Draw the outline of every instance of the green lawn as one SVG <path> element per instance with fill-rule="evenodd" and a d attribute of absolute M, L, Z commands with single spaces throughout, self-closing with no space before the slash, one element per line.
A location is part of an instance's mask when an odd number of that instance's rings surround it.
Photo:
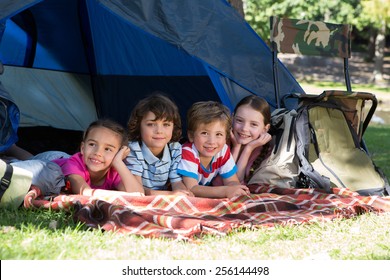
<path fill-rule="evenodd" d="M 374 214 L 368 214 L 346 220 L 306 225 L 285 227 L 279 226 L 270 229 L 264 228 L 252 231 L 239 231 L 224 237 L 217 237 L 207 236 L 201 242 L 191 243 L 160 239 L 147 239 L 131 235 L 122 235 L 109 232 L 103 233 L 98 230 L 90 230 L 73 222 L 68 214 L 63 212 L 55 213 L 48 211 L 36 211 L 20 210 L 13 212 L 5 212 L 12 220 L 1 218 L 0 237 L 0 256 L 1 260 L 10 259 L 43 260 L 47 259 L 56 260 L 74 259 L 79 260 L 89 259 L 98 260 L 125 260 L 129 259 L 142 260 L 158 260 L 162 259 L 179 260 L 221 260 L 225 259 L 236 260 L 240 259 L 287 260 L 321 259 L 350 260 L 365 260 L 390 259 L 390 242 L 388 237 L 390 233 L 390 213 L 378 216 Z"/>
<path fill-rule="evenodd" d="M 372 158 L 377 166 L 381 168 L 382 170 L 387 176 L 389 179 L 390 173 L 390 125 L 382 126 L 384 125 L 369 125 L 364 135 L 364 139 Z"/>

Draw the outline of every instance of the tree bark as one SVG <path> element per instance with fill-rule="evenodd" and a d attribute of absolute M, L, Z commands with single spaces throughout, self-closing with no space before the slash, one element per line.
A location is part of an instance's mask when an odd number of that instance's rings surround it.
<path fill-rule="evenodd" d="M 375 60 L 373 76 L 372 80 L 376 83 L 379 82 L 383 81 L 383 69 L 384 59 L 385 41 L 386 25 L 384 22 L 382 26 L 378 31 L 378 32 L 375 43 Z"/>
<path fill-rule="evenodd" d="M 244 18 L 244 16 L 243 1 L 241 0 L 228 0 L 229 3 L 238 11 L 240 15 Z M 205 0 L 208 1 L 210 0 Z"/>
<path fill-rule="evenodd" d="M 373 62 L 375 58 L 375 45 L 377 33 L 376 29 L 375 29 L 371 27 L 369 29 L 369 33 L 368 50 L 368 54 L 366 58 L 367 61 L 369 62 Z"/>

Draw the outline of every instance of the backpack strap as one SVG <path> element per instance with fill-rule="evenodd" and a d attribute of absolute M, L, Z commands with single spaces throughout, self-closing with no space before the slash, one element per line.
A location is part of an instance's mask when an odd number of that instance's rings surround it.
<path fill-rule="evenodd" d="M 314 188 L 324 189 L 326 192 L 331 193 L 331 186 L 330 179 L 322 175 L 315 170 L 306 157 L 309 152 L 309 145 L 311 141 L 311 136 L 312 134 L 309 127 L 309 123 L 308 112 L 305 107 L 301 107 L 298 112 L 295 124 L 296 153 L 298 157 L 300 163 L 299 170 L 299 174 L 298 178 L 297 187 Z"/>

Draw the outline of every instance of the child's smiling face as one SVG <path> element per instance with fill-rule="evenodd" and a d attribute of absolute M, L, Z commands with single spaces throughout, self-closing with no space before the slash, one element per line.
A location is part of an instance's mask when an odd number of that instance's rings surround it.
<path fill-rule="evenodd" d="M 169 143 L 172 138 L 173 131 L 174 125 L 172 121 L 162 120 L 156 120 L 156 116 L 153 112 L 149 111 L 143 118 L 140 125 L 141 138 L 142 140 L 155 156 L 159 156 L 163 151 L 167 143 Z"/>
<path fill-rule="evenodd" d="M 236 139 L 239 144 L 245 145 L 254 140 L 259 138 L 260 134 L 267 132 L 267 127 L 264 123 L 264 116 L 258 111 L 254 109 L 249 105 L 242 105 L 237 109 L 235 114 L 233 118 L 233 132 Z"/>
<path fill-rule="evenodd" d="M 95 127 L 90 130 L 85 140 L 81 143 L 81 147 L 80 151 L 83 156 L 83 160 L 87 167 L 89 172 L 91 173 L 91 177 L 93 177 L 93 173 L 102 172 L 106 172 L 111 166 L 113 160 L 116 154 L 121 147 L 121 136 L 117 133 L 108 128 L 104 127 Z"/>
<path fill-rule="evenodd" d="M 216 121 L 206 124 L 200 124 L 196 130 L 192 133 L 188 134 L 189 139 L 195 146 L 199 153 L 200 159 L 203 165 L 206 166 L 217 153 L 221 151 L 226 143 L 227 136 L 225 123 L 221 121 Z"/>

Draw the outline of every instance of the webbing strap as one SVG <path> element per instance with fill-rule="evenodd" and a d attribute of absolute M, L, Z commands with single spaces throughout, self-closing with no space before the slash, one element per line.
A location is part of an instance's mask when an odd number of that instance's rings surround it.
<path fill-rule="evenodd" d="M 8 188 L 10 186 L 13 172 L 13 166 L 9 164 L 6 164 L 6 169 L 3 176 L 0 181 L 0 201 L 5 192 Z"/>

